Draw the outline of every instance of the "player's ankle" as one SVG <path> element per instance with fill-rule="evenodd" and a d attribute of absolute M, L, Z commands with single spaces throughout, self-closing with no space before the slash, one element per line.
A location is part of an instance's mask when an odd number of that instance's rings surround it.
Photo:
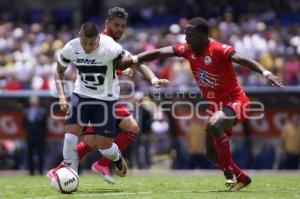
<path fill-rule="evenodd" d="M 224 175 L 226 179 L 234 179 L 235 177 L 234 173 L 230 171 L 224 171 Z"/>
<path fill-rule="evenodd" d="M 247 176 L 243 173 L 242 172 L 237 175 L 236 176 L 238 182 L 244 182 L 245 181 Z"/>

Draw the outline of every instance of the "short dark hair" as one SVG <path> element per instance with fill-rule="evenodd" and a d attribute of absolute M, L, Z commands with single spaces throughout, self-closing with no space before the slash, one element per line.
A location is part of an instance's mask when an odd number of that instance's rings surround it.
<path fill-rule="evenodd" d="M 108 20 L 112 20 L 114 18 L 122 18 L 127 20 L 128 18 L 128 14 L 125 10 L 124 8 L 118 7 L 112 7 L 114 8 L 110 8 L 107 13 L 107 18 Z"/>
<path fill-rule="evenodd" d="M 80 30 L 81 34 L 82 34 L 86 37 L 91 38 L 97 36 L 99 33 L 99 27 L 94 23 L 89 21 L 84 23 L 83 23 Z"/>
<path fill-rule="evenodd" d="M 194 29 L 202 33 L 208 34 L 209 30 L 207 21 L 204 19 L 200 17 L 195 17 L 197 18 L 194 18 L 190 20 L 189 19 L 188 25 L 193 26 L 193 30 Z"/>

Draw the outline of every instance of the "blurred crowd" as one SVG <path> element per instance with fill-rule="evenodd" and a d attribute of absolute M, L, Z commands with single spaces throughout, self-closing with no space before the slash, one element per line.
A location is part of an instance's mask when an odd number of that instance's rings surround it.
<path fill-rule="evenodd" d="M 300 1 L 288 0 L 192 0 L 184 1 L 164 0 L 148 0 L 131 3 L 125 6 L 129 13 L 129 23 L 125 33 L 120 42 L 123 47 L 134 54 L 153 49 L 179 43 L 185 42 L 184 28 L 190 18 L 200 16 L 207 19 L 210 27 L 210 36 L 214 39 L 232 45 L 237 51 L 257 60 L 268 69 L 283 79 L 285 85 L 300 85 Z M 90 19 L 98 23 L 104 31 L 103 13 L 108 9 L 97 0 L 85 0 L 86 5 L 82 7 L 83 11 L 79 18 L 78 11 L 66 10 L 53 13 L 47 11 L 9 12 L 0 4 L 0 90 L 54 90 L 53 77 L 56 67 L 57 56 L 65 43 L 77 36 L 80 23 L 85 20 Z M 150 107 L 145 107 L 134 115 L 142 128 L 139 138 L 129 151 L 127 157 L 132 165 L 138 168 L 148 168 L 155 163 L 163 165 L 171 159 L 171 168 L 177 169 L 212 168 L 205 158 L 204 142 L 205 138 L 204 132 L 205 125 L 203 121 L 191 120 L 186 126 L 187 136 L 175 136 L 176 128 L 169 117 L 159 112 L 152 112 Z M 251 149 L 252 144 L 247 143 L 247 136 L 243 148 L 234 148 L 234 154 L 241 168 L 268 169 L 274 168 L 287 169 L 294 169 L 299 168 L 300 150 L 300 126 L 299 118 L 292 121 L 287 121 L 282 132 L 282 158 L 277 158 L 274 150 L 281 148 L 274 144 L 270 147 L 264 144 L 256 154 L 252 154 Z M 158 60 L 147 63 L 159 78 L 170 79 L 172 88 L 181 91 L 188 91 L 188 88 L 195 86 L 188 62 L 178 58 L 171 58 Z M 21 159 L 15 151 L 21 147 L 9 141 L 0 141 L 0 165 L 8 165 L 7 168 L 17 168 L 27 161 Z M 263 77 L 248 70 L 244 67 L 235 65 L 236 70 L 241 86 L 263 86 L 267 85 Z M 124 76 L 120 78 L 134 80 L 136 90 L 143 91 L 151 85 L 138 74 L 132 77 Z M 46 158 L 45 167 L 49 168 L 56 164 Z M 73 68 L 66 72 L 67 78 L 72 79 Z M 135 100 L 152 100 L 135 95 Z M 49 155 L 58 153 L 50 152 L 43 148 Z M 126 91 L 126 85 L 121 88 Z M 33 160 L 29 158 L 28 163 Z"/>
<path fill-rule="evenodd" d="M 206 17 L 211 28 L 210 33 L 212 38 L 231 45 L 239 52 L 256 59 L 268 69 L 281 77 L 286 85 L 299 85 L 300 81 L 300 26 L 293 20 L 300 18 L 296 13 L 299 8 L 299 3 L 288 1 L 282 5 L 282 1 L 276 1 L 271 5 L 257 1 L 237 1 L 240 3 L 227 5 L 225 1 L 189 1 L 185 3 L 178 15 L 174 17 L 178 7 L 173 5 L 170 1 L 164 1 L 156 6 L 152 6 L 150 0 L 142 4 L 141 9 L 137 10 L 133 7 L 128 8 L 130 16 L 129 25 L 121 41 L 123 47 L 133 53 L 137 53 L 181 42 L 185 42 L 184 27 L 190 17 L 199 16 Z M 71 39 L 77 36 L 78 27 L 74 27 L 69 24 L 63 24 L 58 27 L 51 23 L 51 17 L 45 13 L 38 23 L 26 23 L 18 21 L 2 21 L 0 25 L 0 89 L 10 90 L 31 89 L 49 89 L 52 80 L 56 65 L 57 56 L 63 45 Z M 149 63 L 150 66 L 160 78 L 166 78 L 172 81 L 172 86 L 178 89 L 182 89 L 195 85 L 186 61 L 178 59 L 168 59 L 166 60 L 159 60 Z M 240 66 L 235 66 L 242 86 L 257 86 L 266 85 L 264 78 Z M 134 75 L 137 89 L 141 89 L 149 84 L 141 82 L 140 77 Z M 104 20 L 98 23 L 103 31 Z M 154 20 L 159 17 L 160 21 Z"/>

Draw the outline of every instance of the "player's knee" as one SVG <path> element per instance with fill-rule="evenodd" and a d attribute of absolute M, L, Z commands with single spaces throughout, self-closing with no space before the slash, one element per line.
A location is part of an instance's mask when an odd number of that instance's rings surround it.
<path fill-rule="evenodd" d="M 75 135 L 70 133 L 66 133 L 68 134 L 65 134 L 64 143 L 67 145 L 74 145 L 74 142 L 76 146 L 78 140 L 78 136 Z"/>
<path fill-rule="evenodd" d="M 101 150 L 105 150 L 108 149 L 112 147 L 112 143 L 109 143 L 105 142 L 107 143 L 103 142 L 99 145 L 99 149 Z"/>
<path fill-rule="evenodd" d="M 78 137 L 81 135 L 81 130 L 82 128 L 78 125 L 65 125 L 65 132 L 68 133 L 72 134 Z"/>
<path fill-rule="evenodd" d="M 212 121 L 213 120 L 209 121 L 208 126 L 208 130 L 211 136 L 216 137 L 222 135 L 224 132 L 224 128 L 223 128 L 221 120 L 216 120 Z"/>

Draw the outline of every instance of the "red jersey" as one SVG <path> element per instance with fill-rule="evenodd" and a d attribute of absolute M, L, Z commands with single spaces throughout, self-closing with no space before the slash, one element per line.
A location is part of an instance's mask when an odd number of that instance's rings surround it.
<path fill-rule="evenodd" d="M 202 92 L 204 98 L 209 101 L 224 102 L 233 99 L 247 99 L 247 98 L 244 92 L 240 87 L 237 80 L 237 77 L 234 71 L 232 62 L 230 60 L 231 55 L 234 53 L 234 49 L 230 46 L 211 40 L 209 40 L 205 50 L 201 55 L 198 55 L 191 50 L 187 43 L 183 44 L 178 44 L 173 46 L 175 52 L 177 56 L 186 58 L 189 62 L 194 77 L 199 87 Z"/>
<path fill-rule="evenodd" d="M 105 31 L 103 31 L 99 34 L 102 35 L 100 34 L 106 35 L 111 37 L 108 32 L 104 30 Z M 117 42 L 117 41 L 116 40 L 116 42 Z"/>

